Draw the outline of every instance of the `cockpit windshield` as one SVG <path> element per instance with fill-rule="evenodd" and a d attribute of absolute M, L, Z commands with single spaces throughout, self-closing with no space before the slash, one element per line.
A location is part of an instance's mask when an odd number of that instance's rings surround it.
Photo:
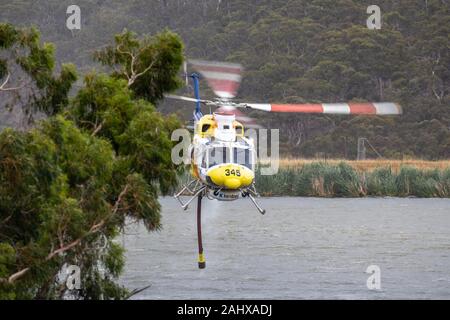
<path fill-rule="evenodd" d="M 209 155 L 208 153 L 209 163 L 209 167 L 210 167 L 223 163 L 227 163 L 231 162 L 231 155 L 228 147 L 222 146 L 224 147 L 213 147 L 209 149 Z"/>
<path fill-rule="evenodd" d="M 207 149 L 207 159 L 204 164 L 203 167 L 206 167 L 206 162 L 207 160 L 207 167 L 209 168 L 219 164 L 226 163 L 234 163 L 242 165 L 247 167 L 251 169 L 253 168 L 253 160 L 252 151 L 247 147 L 230 147 L 232 148 L 222 146 L 218 147 L 212 147 Z"/>

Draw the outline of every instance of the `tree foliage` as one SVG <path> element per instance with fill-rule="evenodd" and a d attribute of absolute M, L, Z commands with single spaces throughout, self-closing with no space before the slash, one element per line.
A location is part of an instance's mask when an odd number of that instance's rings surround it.
<path fill-rule="evenodd" d="M 49 299 L 66 298 L 89 299 L 115 299 L 126 298 L 129 292 L 115 282 L 124 267 L 123 248 L 114 241 L 127 222 L 142 222 L 150 232 L 161 227 L 158 194 L 166 192 L 176 184 L 176 175 L 179 168 L 173 164 L 170 157 L 172 147 L 171 132 L 180 125 L 176 117 L 161 115 L 151 103 L 164 91 L 176 88 L 177 83 L 158 82 L 157 75 L 151 84 L 158 90 L 146 93 L 145 100 L 129 83 L 116 73 L 110 75 L 91 72 L 85 76 L 84 84 L 73 98 L 69 99 L 70 81 L 66 83 L 68 90 L 57 90 L 59 97 L 68 103 L 54 105 L 48 110 L 48 117 L 36 123 L 32 129 L 20 132 L 9 127 L 0 131 L 0 299 Z M 37 60 L 49 68 L 33 65 L 34 58 L 26 57 L 23 64 L 38 85 L 42 80 L 44 89 L 55 88 L 51 72 L 54 60 L 52 46 L 38 43 L 34 44 L 41 57 Z M 174 34 L 166 32 L 155 37 L 159 39 L 169 34 L 173 41 L 171 48 L 163 42 L 152 44 L 153 50 L 182 59 L 182 44 Z M 182 64 L 176 59 L 164 59 L 148 70 L 148 74 L 170 74 Z M 77 265 L 81 272 L 81 290 L 71 290 L 65 285 L 67 267 Z M 2 48 L 9 49 L 16 40 L 3 37 Z M 37 103 L 31 102 L 24 107 L 42 111 Z M 36 41 L 40 38 L 36 30 L 20 30 L 26 34 L 33 33 Z M 134 38 L 137 47 L 144 47 L 145 40 Z M 128 68 L 126 60 L 115 62 L 122 69 Z M 21 87 L 20 95 L 33 94 Z M 14 27 L 8 25 L 9 35 L 14 35 Z M 18 53 L 16 60 L 23 57 Z"/>
<path fill-rule="evenodd" d="M 183 61 L 183 57 L 182 53 L 183 47 L 181 42 L 179 36 L 167 30 L 152 37 L 146 37 L 143 39 L 138 39 L 136 34 L 126 30 L 115 36 L 115 44 L 96 52 L 95 56 L 98 61 L 105 65 L 112 67 L 120 67 L 114 70 L 113 76 L 117 78 L 127 80 L 127 84 L 133 91 L 137 97 L 144 98 L 153 103 L 163 98 L 163 93 L 177 89 L 180 85 L 180 81 L 178 76 L 178 72 Z M 160 68 L 165 65 L 167 68 Z"/>

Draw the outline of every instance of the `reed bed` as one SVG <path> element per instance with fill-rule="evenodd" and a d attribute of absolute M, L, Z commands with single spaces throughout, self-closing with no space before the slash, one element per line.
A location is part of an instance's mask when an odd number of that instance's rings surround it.
<path fill-rule="evenodd" d="M 444 166 L 434 166 L 417 161 L 423 166 L 414 166 L 409 164 L 390 162 L 382 164 L 376 164 L 371 161 L 367 161 L 363 164 L 347 161 L 333 162 L 327 161 L 313 162 L 300 162 L 294 165 L 292 161 L 287 165 L 281 165 L 277 175 L 262 176 L 259 169 L 256 174 L 256 187 L 262 196 L 303 196 L 326 197 L 359 197 L 370 196 L 419 197 L 426 198 L 439 197 L 446 198 L 450 197 L 450 165 Z"/>
<path fill-rule="evenodd" d="M 379 168 L 391 168 L 392 171 L 399 172 L 400 168 L 408 166 L 422 170 L 435 169 L 444 170 L 450 167 L 450 160 L 432 161 L 417 159 L 394 160 L 390 159 L 372 159 L 355 161 L 357 160 L 333 159 L 313 159 L 291 158 L 283 158 L 279 160 L 279 168 L 299 168 L 306 164 L 310 164 L 319 162 L 331 165 L 337 165 L 342 162 L 346 163 L 354 169 L 361 172 L 372 171 Z M 268 164 L 268 161 L 263 160 L 259 163 L 263 165 Z"/>
<path fill-rule="evenodd" d="M 261 175 L 261 169 L 256 169 L 256 187 L 261 196 L 293 196 L 316 197 L 358 197 L 373 196 L 380 197 L 389 196 L 393 197 L 450 198 L 450 161 L 397 160 L 375 160 L 353 161 L 334 159 L 329 160 L 305 159 L 281 159 L 278 173 L 274 175 Z M 187 169 L 179 178 L 180 185 L 187 182 L 191 179 Z"/>

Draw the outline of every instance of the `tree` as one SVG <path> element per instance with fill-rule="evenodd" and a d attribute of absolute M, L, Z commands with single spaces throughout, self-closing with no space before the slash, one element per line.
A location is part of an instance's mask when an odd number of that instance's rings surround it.
<path fill-rule="evenodd" d="M 115 68 L 115 70 L 112 75 L 116 78 L 121 79 L 126 79 L 128 87 L 132 89 L 137 97 L 144 98 L 153 103 L 163 98 L 163 93 L 177 89 L 180 85 L 178 73 L 183 61 L 183 46 L 179 37 L 175 34 L 169 31 L 162 32 L 153 37 L 146 37 L 140 41 L 136 34 L 126 30 L 115 36 L 115 44 L 96 52 L 95 58 L 103 64 Z"/>
<path fill-rule="evenodd" d="M 171 132 L 181 126 L 175 116 L 163 117 L 148 101 L 141 99 L 133 99 L 133 93 L 128 87 L 126 81 L 105 75 L 90 74 L 85 77 L 85 87 L 79 91 L 68 111 L 68 117 L 72 119 L 82 128 L 92 135 L 103 137 L 109 140 L 116 152 L 122 156 L 125 163 L 144 175 L 145 179 L 149 182 L 157 181 L 162 192 L 166 193 L 176 182 L 177 169 L 181 171 L 181 167 L 175 166 L 171 160 L 171 151 L 173 143 L 170 139 Z"/>
<path fill-rule="evenodd" d="M 161 115 L 147 100 L 137 99 L 127 82 L 120 77 L 91 73 L 85 77 L 85 83 L 68 106 L 36 124 L 32 130 L 18 131 L 8 128 L 0 132 L 0 298 L 12 299 L 37 298 L 49 299 L 70 297 L 81 299 L 125 299 L 130 293 L 115 282 L 124 267 L 123 250 L 114 240 L 127 222 L 142 222 L 149 231 L 160 229 L 160 208 L 157 198 L 159 193 L 165 193 L 176 184 L 177 168 L 170 159 L 172 144 L 170 133 L 180 125 L 175 117 Z M 71 292 L 65 285 L 63 272 L 70 264 L 80 267 L 82 288 Z M 149 73 L 164 74 L 167 68 L 169 74 L 179 65 L 177 61 L 165 59 L 152 67 Z M 155 78 L 153 84 L 163 92 L 168 88 Z M 165 51 L 170 56 L 169 48 L 162 49 L 155 45 L 154 50 Z M 47 61 L 52 61 L 52 51 L 47 51 Z M 68 99 L 67 94 L 60 99 Z M 151 101 L 156 96 L 148 96 Z"/>

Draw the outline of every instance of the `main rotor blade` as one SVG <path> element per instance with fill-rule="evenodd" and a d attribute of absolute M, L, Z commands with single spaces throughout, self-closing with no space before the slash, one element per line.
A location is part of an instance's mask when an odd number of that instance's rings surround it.
<path fill-rule="evenodd" d="M 241 74 L 243 69 L 241 65 L 233 63 L 196 60 L 189 60 L 189 62 L 193 67 L 196 70 L 206 79 L 209 86 L 220 99 L 230 99 L 235 97 L 237 93 L 241 80 Z"/>
<path fill-rule="evenodd" d="M 182 96 L 169 94 L 165 94 L 164 97 L 167 98 L 175 99 L 180 100 L 192 102 L 196 102 L 198 101 L 202 103 L 207 103 L 211 101 L 205 100 L 196 100 L 198 99 Z"/>
<path fill-rule="evenodd" d="M 237 106 L 270 112 L 297 113 L 302 113 L 345 114 L 354 114 L 377 115 L 398 115 L 402 114 L 402 110 L 401 106 L 395 103 L 387 102 L 381 103 L 335 103 L 313 104 L 252 104 L 242 103 Z"/>

